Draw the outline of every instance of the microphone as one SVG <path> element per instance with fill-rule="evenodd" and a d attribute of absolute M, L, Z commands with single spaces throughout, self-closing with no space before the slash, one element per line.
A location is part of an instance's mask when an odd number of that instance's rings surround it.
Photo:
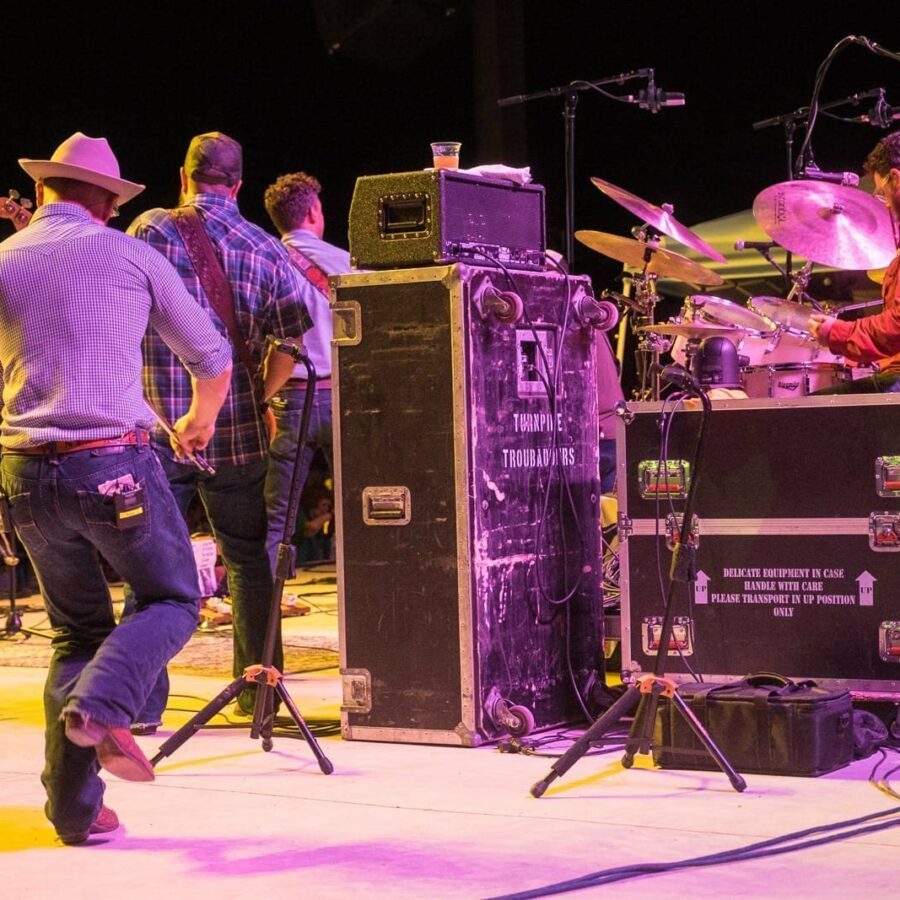
<path fill-rule="evenodd" d="M 641 301 L 609 289 L 604 289 L 599 296 L 603 300 L 612 300 L 624 307 L 638 313 L 642 314 L 646 312 L 646 307 Z"/>
<path fill-rule="evenodd" d="M 628 94 L 628 101 L 636 104 L 642 109 L 646 109 L 655 114 L 663 107 L 678 106 L 685 106 L 685 96 L 683 92 L 668 92 L 658 89 L 655 83 L 653 70 L 649 70 L 647 88 L 639 91 L 636 97 Z"/>
<path fill-rule="evenodd" d="M 801 171 L 801 176 L 811 180 L 822 181 L 846 186 L 855 187 L 859 186 L 860 178 L 858 174 L 851 172 L 824 172 L 814 166 L 807 166 Z"/>
<path fill-rule="evenodd" d="M 662 107 L 685 106 L 685 96 L 683 92 L 668 92 L 657 89 L 653 86 L 639 91 L 636 102 L 638 106 L 643 109 L 647 109 L 652 113 L 657 113 Z"/>
<path fill-rule="evenodd" d="M 754 249 L 760 251 L 767 251 L 775 247 L 781 246 L 775 241 L 747 241 L 740 239 L 734 242 L 734 249 L 738 251 L 742 251 L 746 249 Z"/>
<path fill-rule="evenodd" d="M 661 364 L 657 363 L 651 366 L 651 371 L 659 375 L 661 379 L 680 388 L 684 391 L 697 394 L 701 394 L 705 392 L 695 377 L 684 367 L 677 365 L 662 366 Z"/>

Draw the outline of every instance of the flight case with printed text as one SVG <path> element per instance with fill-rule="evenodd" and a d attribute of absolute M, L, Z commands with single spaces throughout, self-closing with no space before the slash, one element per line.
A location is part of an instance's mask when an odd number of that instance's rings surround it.
<path fill-rule="evenodd" d="M 755 400 L 715 401 L 697 470 L 691 468 L 701 411 L 678 411 L 664 431 L 660 426 L 660 403 L 633 403 L 619 424 L 617 453 L 622 621 L 622 666 L 625 679 L 655 669 L 671 555 L 690 481 L 697 480 L 692 531 L 696 545 L 696 577 L 692 583 L 675 585 L 674 627 L 665 671 L 677 681 L 688 680 L 692 670 L 712 682 L 766 671 L 848 690 L 860 697 L 900 699 L 900 395 L 890 394 Z"/>
<path fill-rule="evenodd" d="M 598 431 L 594 335 L 571 311 L 574 299 L 591 291 L 589 279 L 546 272 L 514 272 L 459 264 L 346 275 L 331 280 L 335 329 L 333 367 L 340 647 L 343 688 L 342 731 L 345 738 L 473 746 L 527 728 L 578 721 L 581 717 L 573 682 L 583 691 L 593 677 L 603 678 L 602 598 L 600 592 Z M 555 409 L 547 393 L 558 358 L 561 362 Z"/>

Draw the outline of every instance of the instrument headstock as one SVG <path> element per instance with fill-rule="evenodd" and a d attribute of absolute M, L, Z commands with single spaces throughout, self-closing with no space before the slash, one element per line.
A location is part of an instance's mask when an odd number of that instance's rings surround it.
<path fill-rule="evenodd" d="M 10 190 L 7 197 L 0 199 L 0 217 L 11 220 L 16 230 L 20 230 L 28 224 L 32 216 L 32 201 L 26 198 L 22 198 L 18 191 Z"/>

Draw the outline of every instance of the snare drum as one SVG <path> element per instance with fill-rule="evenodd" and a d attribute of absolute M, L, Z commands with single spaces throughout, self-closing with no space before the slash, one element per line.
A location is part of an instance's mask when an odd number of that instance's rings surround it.
<path fill-rule="evenodd" d="M 708 320 L 716 324 L 731 326 L 758 335 L 768 334 L 774 331 L 774 325 L 762 315 L 752 309 L 719 297 L 708 295 L 695 295 L 687 298 L 695 310 L 695 319 Z"/>
<path fill-rule="evenodd" d="M 749 398 L 778 398 L 808 396 L 816 391 L 837 386 L 851 379 L 851 370 L 845 366 L 835 363 L 806 363 L 744 367 L 741 373 L 742 385 Z"/>
<path fill-rule="evenodd" d="M 730 327 L 734 330 L 728 337 L 737 348 L 739 354 L 745 354 L 743 347 L 747 340 L 762 340 L 762 336 L 775 331 L 775 326 L 764 317 L 753 310 L 726 299 L 710 295 L 694 295 L 687 297 L 678 317 L 682 321 L 694 321 Z M 677 337 L 672 345 L 671 352 L 672 358 L 681 365 L 686 365 L 685 342 L 684 337 Z"/>

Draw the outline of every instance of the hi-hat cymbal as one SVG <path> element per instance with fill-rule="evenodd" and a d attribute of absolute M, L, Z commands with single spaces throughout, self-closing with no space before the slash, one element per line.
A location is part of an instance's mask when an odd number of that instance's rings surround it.
<path fill-rule="evenodd" d="M 656 229 L 702 255 L 721 263 L 727 263 L 727 259 L 699 236 L 677 221 L 669 210 L 654 205 L 621 188 L 599 178 L 591 178 L 592 183 L 607 196 Z"/>
<path fill-rule="evenodd" d="M 896 252 L 889 212 L 878 200 L 859 189 L 817 181 L 790 181 L 772 185 L 757 196 L 753 205 L 753 216 L 768 236 L 790 251 L 811 261 L 841 269 L 862 270 L 878 268 L 888 265 Z"/>
<path fill-rule="evenodd" d="M 678 323 L 670 322 L 647 325 L 635 328 L 635 332 L 649 332 L 660 335 L 685 337 L 689 340 L 701 340 L 708 337 L 723 336 L 738 340 L 745 336 L 745 330 L 738 328 L 725 326 L 707 325 L 702 323 L 692 322 Z"/>
<path fill-rule="evenodd" d="M 654 244 L 650 244 L 632 239 L 602 232 L 587 230 L 575 231 L 575 238 L 590 248 L 604 255 L 622 262 L 635 269 L 642 269 L 646 263 L 648 274 L 653 274 L 672 277 L 693 284 L 703 286 L 717 286 L 723 284 L 724 280 L 720 275 L 680 254 L 662 248 Z M 649 264 L 645 262 L 649 253 Z"/>

